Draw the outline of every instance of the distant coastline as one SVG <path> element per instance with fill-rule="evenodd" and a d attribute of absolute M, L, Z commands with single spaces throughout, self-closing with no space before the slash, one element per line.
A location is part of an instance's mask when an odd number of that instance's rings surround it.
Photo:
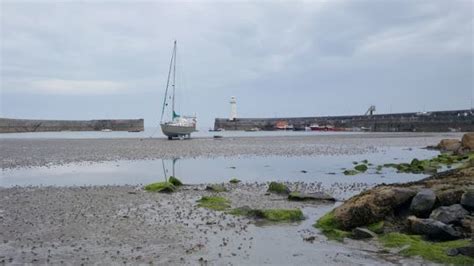
<path fill-rule="evenodd" d="M 144 130 L 144 119 L 115 119 L 93 120 L 38 120 L 22 119 L 0 118 L 0 133 L 10 133 L 33 132 L 43 132 L 66 131 L 121 131 L 127 131 L 138 132 Z"/>

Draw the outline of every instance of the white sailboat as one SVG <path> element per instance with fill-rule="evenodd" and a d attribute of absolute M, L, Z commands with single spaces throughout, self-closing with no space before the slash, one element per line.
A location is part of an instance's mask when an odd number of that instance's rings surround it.
<path fill-rule="evenodd" d="M 181 116 L 175 112 L 175 100 L 176 78 L 176 63 L 177 47 L 177 43 L 175 40 L 171 59 L 167 82 L 160 124 L 163 134 L 167 136 L 170 141 L 173 137 L 182 138 L 186 137 L 190 138 L 192 132 L 196 131 L 196 116 Z M 171 100 L 171 121 L 164 121 L 165 110 L 169 103 Z M 171 95 L 168 95 L 170 85 L 172 90 Z"/>

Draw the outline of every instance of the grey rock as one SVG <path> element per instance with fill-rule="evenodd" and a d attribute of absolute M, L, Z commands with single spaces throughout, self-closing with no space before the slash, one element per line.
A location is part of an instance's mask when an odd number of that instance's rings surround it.
<path fill-rule="evenodd" d="M 474 257 L 474 245 L 469 245 L 471 246 L 468 246 L 457 248 L 457 250 L 460 254 L 471 257 Z"/>
<path fill-rule="evenodd" d="M 471 257 L 474 257 L 474 247 L 472 244 L 471 246 L 467 246 L 463 247 L 448 249 L 445 253 L 449 256 L 463 255 Z"/>
<path fill-rule="evenodd" d="M 461 205 L 467 209 L 473 211 L 474 211 L 474 190 L 469 190 L 462 195 L 461 200 Z"/>
<path fill-rule="evenodd" d="M 469 214 L 469 212 L 463 208 L 460 204 L 453 204 L 455 205 L 447 206 L 443 206 L 436 209 L 431 212 L 430 218 L 444 223 L 447 224 L 456 223 L 460 223 L 460 222 L 465 216 Z"/>
<path fill-rule="evenodd" d="M 433 208 L 435 204 L 436 200 L 436 194 L 430 189 L 423 189 L 416 194 L 412 200 L 410 207 L 410 212 L 415 215 L 419 217 L 427 217 Z"/>
<path fill-rule="evenodd" d="M 352 230 L 352 235 L 350 236 L 354 239 L 368 239 L 377 237 L 377 235 L 373 232 L 365 228 L 357 227 L 356 228 Z"/>
<path fill-rule="evenodd" d="M 449 240 L 458 239 L 462 237 L 462 233 L 456 230 L 450 225 L 445 224 L 439 221 L 431 219 L 421 219 L 411 215 L 408 219 L 410 225 L 410 229 L 413 233 L 418 234 L 425 235 L 429 238 L 436 240 Z"/>
<path fill-rule="evenodd" d="M 446 252 L 447 255 L 450 256 L 455 256 L 459 254 L 459 252 L 457 248 L 451 248 L 453 249 L 448 249 Z"/>

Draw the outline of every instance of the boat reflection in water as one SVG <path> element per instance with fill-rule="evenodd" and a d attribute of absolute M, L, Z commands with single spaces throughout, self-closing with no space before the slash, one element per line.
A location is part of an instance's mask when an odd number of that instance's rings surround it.
<path fill-rule="evenodd" d="M 176 162 L 180 159 L 178 158 L 172 158 L 174 159 L 168 160 L 162 159 L 162 166 L 163 170 L 164 178 L 166 182 L 168 181 L 170 177 L 176 177 L 175 172 L 175 168 Z M 167 165 L 169 160 L 172 164 L 171 169 L 171 176 L 169 173 L 169 168 Z"/>

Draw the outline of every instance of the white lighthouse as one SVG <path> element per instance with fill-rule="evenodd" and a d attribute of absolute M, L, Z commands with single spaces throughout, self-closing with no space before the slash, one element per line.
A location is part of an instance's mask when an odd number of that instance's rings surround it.
<path fill-rule="evenodd" d="M 230 102 L 231 107 L 231 111 L 229 120 L 232 121 L 233 121 L 237 118 L 237 114 L 236 97 L 234 96 L 232 96 Z"/>

